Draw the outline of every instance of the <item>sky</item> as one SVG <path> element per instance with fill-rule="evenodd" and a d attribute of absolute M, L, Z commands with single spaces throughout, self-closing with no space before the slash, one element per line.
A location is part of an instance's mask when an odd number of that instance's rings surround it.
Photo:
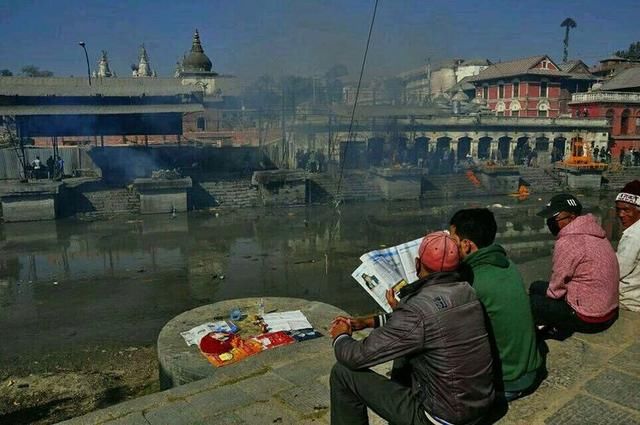
<path fill-rule="evenodd" d="M 347 65 L 350 78 L 356 79 L 361 64 L 375 0 L 127 0 L 39 0 L 0 0 L 0 69 L 7 68 L 17 74 L 23 66 L 31 64 L 52 71 L 58 76 L 85 75 L 86 63 L 79 41 L 86 42 L 92 70 L 96 67 L 102 49 L 108 52 L 111 68 L 120 76 L 131 75 L 130 65 L 137 62 L 139 46 L 144 42 L 152 65 L 159 76 L 173 76 L 177 61 L 190 49 L 194 29 L 199 30 L 204 50 L 213 62 L 215 71 L 249 79 L 265 74 L 319 76 L 335 64 Z M 448 58 L 485 58 L 494 62 L 545 54 L 557 62 L 562 60 L 564 30 L 559 24 L 569 16 L 578 24 L 570 33 L 569 56 L 591 65 L 640 39 L 640 0 L 533 0 L 379 0 L 366 69 L 366 77 L 387 76 L 423 66 L 429 58 L 433 64 Z"/>

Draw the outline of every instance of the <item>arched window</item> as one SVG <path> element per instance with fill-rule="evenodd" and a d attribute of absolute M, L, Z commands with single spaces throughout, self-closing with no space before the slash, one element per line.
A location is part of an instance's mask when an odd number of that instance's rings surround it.
<path fill-rule="evenodd" d="M 636 114 L 635 123 L 636 124 L 635 133 L 638 135 L 640 135 L 640 112 L 639 110 Z"/>
<path fill-rule="evenodd" d="M 613 109 L 608 109 L 605 115 L 605 116 L 609 126 L 612 126 L 614 121 L 614 118 L 615 114 Z"/>
<path fill-rule="evenodd" d="M 206 123 L 204 118 L 202 117 L 198 117 L 200 118 L 197 118 L 196 124 L 198 131 L 205 131 L 205 125 Z"/>
<path fill-rule="evenodd" d="M 622 112 L 621 119 L 621 127 L 620 125 L 621 130 L 621 134 L 624 135 L 629 134 L 629 130 L 630 112 L 627 108 Z"/>

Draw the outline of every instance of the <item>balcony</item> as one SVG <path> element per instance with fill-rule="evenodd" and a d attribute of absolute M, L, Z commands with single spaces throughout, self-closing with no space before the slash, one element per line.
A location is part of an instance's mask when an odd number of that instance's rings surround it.
<path fill-rule="evenodd" d="M 640 104 L 640 93 L 614 92 L 591 92 L 589 93 L 578 93 L 572 94 L 572 100 L 568 103 L 572 104 L 589 103 L 621 103 L 625 104 L 636 103 Z"/>

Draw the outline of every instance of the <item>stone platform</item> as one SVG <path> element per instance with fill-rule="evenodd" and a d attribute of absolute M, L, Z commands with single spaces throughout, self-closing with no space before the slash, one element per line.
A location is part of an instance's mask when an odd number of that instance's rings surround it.
<path fill-rule="evenodd" d="M 325 336 L 318 339 L 295 344 L 259 354 L 236 364 L 213 370 L 214 376 L 104 409 L 63 423 L 69 425 L 102 424 L 114 425 L 199 424 L 225 425 L 234 424 L 262 425 L 269 424 L 329 424 L 329 373 L 334 360 L 329 337 Z M 640 425 L 640 313 L 622 311 L 619 319 L 608 331 L 594 335 L 577 334 L 564 341 L 548 341 L 550 352 L 547 360 L 549 376 L 535 393 L 512 403 L 506 415 L 496 423 L 507 425 L 525 425 L 561 424 L 566 425 L 613 424 Z M 323 323 L 311 321 L 321 332 L 327 334 L 330 317 L 340 310 L 325 304 L 312 303 L 327 320 Z M 370 412 L 371 425 L 381 425 L 386 423 Z M 380 373 L 386 373 L 391 365 L 385 364 L 375 368 Z M 295 306 L 282 299 L 287 310 Z M 260 363 L 253 366 L 251 359 Z"/>
<path fill-rule="evenodd" d="M 145 214 L 170 213 L 173 212 L 186 212 L 188 208 L 187 199 L 187 192 L 192 188 L 192 181 L 190 177 L 173 179 L 155 178 L 139 178 L 135 179 L 133 185 L 140 194 L 140 213 Z"/>
<path fill-rule="evenodd" d="M 229 319 L 229 312 L 237 306 L 243 313 L 243 319 L 234 322 L 241 328 L 239 334 L 243 336 L 243 327 L 249 316 L 256 315 L 259 298 L 246 298 L 242 299 L 229 300 L 199 307 L 181 314 L 170 321 L 163 327 L 158 338 L 157 349 L 160 371 L 160 389 L 167 389 L 209 377 L 214 381 L 223 381 L 229 377 L 229 371 L 240 369 L 243 376 L 259 373 L 266 367 L 270 368 L 284 361 L 283 366 L 303 353 L 320 353 L 331 354 L 325 337 L 266 351 L 233 364 L 218 368 L 214 367 L 203 357 L 195 346 L 188 347 L 180 333 L 201 324 L 211 321 Z M 314 326 L 326 327 L 335 316 L 346 313 L 332 306 L 323 303 L 291 298 L 264 297 L 266 313 L 273 310 L 280 311 L 301 310 Z M 322 334 L 328 334 L 323 329 Z"/>
<path fill-rule="evenodd" d="M 21 182 L 5 182 L 0 185 L 0 197 L 2 216 L 3 221 L 8 222 L 51 220 L 56 219 L 57 201 L 61 186 L 65 183 L 46 180 L 23 183 Z"/>

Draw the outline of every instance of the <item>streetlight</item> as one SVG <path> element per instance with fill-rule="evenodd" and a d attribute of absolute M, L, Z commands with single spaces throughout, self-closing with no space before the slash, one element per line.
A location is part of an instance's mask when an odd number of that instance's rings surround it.
<path fill-rule="evenodd" d="M 86 62 L 87 65 L 88 79 L 89 86 L 91 86 L 91 74 L 90 67 L 87 50 L 86 51 L 86 46 L 85 42 L 82 41 L 78 43 L 83 49 L 85 54 Z"/>

